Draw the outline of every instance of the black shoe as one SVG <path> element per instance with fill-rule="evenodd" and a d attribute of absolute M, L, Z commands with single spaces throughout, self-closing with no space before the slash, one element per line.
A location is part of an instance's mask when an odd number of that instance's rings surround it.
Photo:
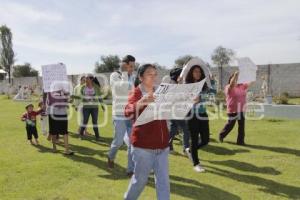
<path fill-rule="evenodd" d="M 128 179 L 129 178 L 131 178 L 133 176 L 134 172 L 127 172 Z"/>
<path fill-rule="evenodd" d="M 244 146 L 246 146 L 245 142 L 237 142 L 237 145 Z"/>
<path fill-rule="evenodd" d="M 63 152 L 63 154 L 67 156 L 74 155 L 74 152 L 69 150 L 70 151 L 65 152 L 67 151 Z"/>
<path fill-rule="evenodd" d="M 222 143 L 223 143 L 223 139 L 224 139 L 220 134 L 219 137 L 219 142 Z"/>
<path fill-rule="evenodd" d="M 107 158 L 108 168 L 113 169 L 114 167 L 114 161 L 112 160 L 108 157 Z"/>

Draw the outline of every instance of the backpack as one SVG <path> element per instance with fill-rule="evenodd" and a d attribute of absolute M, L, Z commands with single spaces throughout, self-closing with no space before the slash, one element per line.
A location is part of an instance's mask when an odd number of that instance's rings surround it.
<path fill-rule="evenodd" d="M 177 80 L 180 75 L 182 71 L 182 68 L 178 67 L 174 68 L 170 71 L 170 76 L 171 80 L 175 81 L 176 83 L 177 81 Z"/>

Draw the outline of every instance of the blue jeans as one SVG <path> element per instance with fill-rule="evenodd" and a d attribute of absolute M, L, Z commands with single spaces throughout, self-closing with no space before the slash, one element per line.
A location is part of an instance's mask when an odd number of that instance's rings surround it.
<path fill-rule="evenodd" d="M 144 188 L 147 183 L 149 175 L 152 169 L 154 171 L 155 179 L 156 194 L 158 200 L 169 200 L 170 198 L 169 168 L 168 162 L 169 148 L 155 150 L 132 147 L 133 160 L 135 165 L 134 168 L 134 174 L 131 179 L 127 192 L 125 194 L 124 199 L 129 200 L 137 200 Z"/>
<path fill-rule="evenodd" d="M 82 120 L 82 124 L 80 126 L 80 135 L 83 135 L 85 129 L 89 119 L 90 114 L 92 118 L 93 128 L 96 138 L 99 138 L 98 121 L 98 107 L 83 107 L 82 110 L 82 116 L 83 114 Z"/>
<path fill-rule="evenodd" d="M 179 127 L 182 129 L 183 133 L 183 150 L 184 150 L 190 146 L 190 134 L 188 126 L 185 120 L 171 120 L 170 133 L 170 139 L 169 143 L 170 145 L 170 149 L 173 149 L 173 140 L 178 131 Z"/>
<path fill-rule="evenodd" d="M 128 138 L 130 138 L 132 127 L 132 122 L 129 120 L 123 117 L 121 117 L 115 116 L 114 118 L 113 116 L 114 132 L 114 138 L 112 142 L 110 150 L 108 156 L 110 160 L 114 160 L 116 156 L 118 149 L 122 146 L 125 134 L 127 134 Z M 132 158 L 131 150 L 131 146 L 129 143 L 127 152 L 128 156 L 128 159 L 127 172 L 133 172 L 134 164 Z"/>

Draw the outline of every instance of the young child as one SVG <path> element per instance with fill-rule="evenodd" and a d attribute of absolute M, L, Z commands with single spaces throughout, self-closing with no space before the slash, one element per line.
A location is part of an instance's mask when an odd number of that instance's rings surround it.
<path fill-rule="evenodd" d="M 22 115 L 21 120 L 26 122 L 26 126 L 27 138 L 33 146 L 33 144 L 39 145 L 38 138 L 38 133 L 36 127 L 36 116 L 42 113 L 42 109 L 38 110 L 39 111 L 34 111 L 33 108 L 34 108 L 33 104 L 30 104 L 25 107 L 26 108 L 26 112 Z M 33 143 L 32 139 L 32 135 L 33 135 L 35 139 L 35 143 Z"/>

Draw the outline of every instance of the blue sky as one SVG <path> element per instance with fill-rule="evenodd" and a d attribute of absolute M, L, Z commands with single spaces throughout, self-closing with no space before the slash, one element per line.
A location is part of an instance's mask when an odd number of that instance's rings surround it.
<path fill-rule="evenodd" d="M 199 0 L 132 1 L 68 0 L 52 1 L 42 0 L 0 0 L 0 24 L 5 24 L 11 28 L 14 38 L 14 48 L 17 55 L 17 63 L 30 62 L 34 68 L 40 70 L 40 65 L 62 62 L 67 65 L 68 74 L 84 73 L 93 71 L 95 62 L 99 59 L 101 55 L 116 54 L 120 55 L 131 54 L 135 56 L 140 63 L 149 62 L 156 62 L 166 66 L 172 66 L 176 58 L 181 55 L 190 54 L 198 56 L 211 63 L 210 56 L 214 48 L 219 45 L 233 49 L 239 57 L 248 56 L 257 64 L 280 63 L 300 62 L 300 0 L 270 0 L 266 1 L 256 0 L 247 1 L 243 0 L 213 0 L 209 1 Z"/>

